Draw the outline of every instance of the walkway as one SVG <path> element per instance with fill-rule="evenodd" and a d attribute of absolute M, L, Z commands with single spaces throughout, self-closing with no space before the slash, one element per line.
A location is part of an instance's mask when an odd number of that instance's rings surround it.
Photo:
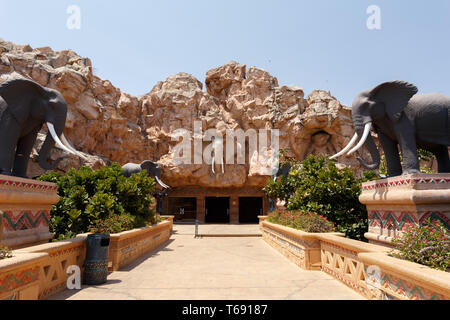
<path fill-rule="evenodd" d="M 51 297 L 52 300 L 68 299 L 108 300 L 125 299 L 170 300 L 232 300 L 236 299 L 251 300 L 318 299 L 322 300 L 331 299 L 348 300 L 363 299 L 363 297 L 328 275 L 320 271 L 305 271 L 296 266 L 258 237 L 205 237 L 199 240 L 193 237 L 195 227 L 191 225 L 175 225 L 171 240 L 163 247 L 146 255 L 123 270 L 110 274 L 105 285 L 87 287 L 83 286 L 82 290 L 67 290 Z M 216 226 L 203 228 L 203 230 L 221 230 Z M 250 226 L 241 228 L 247 230 Z"/>

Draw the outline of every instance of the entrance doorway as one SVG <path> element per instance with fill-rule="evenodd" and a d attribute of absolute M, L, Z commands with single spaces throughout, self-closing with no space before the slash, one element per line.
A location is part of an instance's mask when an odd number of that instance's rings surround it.
<path fill-rule="evenodd" d="M 230 197 L 207 197 L 205 200 L 205 207 L 206 211 L 205 222 L 208 223 L 229 223 L 230 221 L 229 211 L 230 205 Z"/>
<path fill-rule="evenodd" d="M 262 215 L 263 205 L 263 197 L 239 197 L 239 223 L 259 223 L 258 215 Z"/>
<path fill-rule="evenodd" d="M 171 197 L 168 199 L 169 211 L 169 215 L 174 215 L 174 221 L 195 222 L 197 210 L 197 198 L 187 198 Z"/>

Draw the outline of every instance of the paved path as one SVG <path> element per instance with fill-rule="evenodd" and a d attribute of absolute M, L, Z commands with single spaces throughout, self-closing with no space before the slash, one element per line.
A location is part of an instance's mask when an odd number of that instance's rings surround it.
<path fill-rule="evenodd" d="M 244 237 L 210 238 L 194 239 L 194 225 L 175 225 L 171 240 L 163 247 L 142 257 L 131 265 L 120 271 L 110 274 L 106 285 L 85 287 L 78 291 L 67 290 L 51 297 L 51 299 L 86 299 L 90 300 L 101 299 L 109 300 L 122 299 L 175 300 L 205 300 L 216 299 L 220 300 L 241 299 L 245 300 L 318 299 L 333 299 L 346 300 L 363 299 L 363 297 L 323 272 L 302 270 L 264 242 L 260 237 Z"/>
<path fill-rule="evenodd" d="M 261 232 L 258 224 L 240 224 L 236 225 L 228 224 L 201 224 L 198 228 L 199 235 L 207 237 L 210 236 L 216 236 L 220 235 L 231 236 L 242 236 L 246 235 L 251 236 L 261 236 Z M 187 228 L 188 232 L 192 231 L 188 228 Z"/>

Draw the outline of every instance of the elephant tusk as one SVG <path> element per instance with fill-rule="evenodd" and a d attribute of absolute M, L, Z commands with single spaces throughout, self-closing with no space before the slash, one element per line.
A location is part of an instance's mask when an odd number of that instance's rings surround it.
<path fill-rule="evenodd" d="M 71 150 L 77 154 L 77 155 L 83 159 L 83 160 L 88 161 L 89 159 L 74 148 L 68 141 L 64 135 L 63 133 L 61 136 L 61 138 L 62 142 Z"/>
<path fill-rule="evenodd" d="M 224 159 L 222 158 L 221 166 L 222 170 L 222 174 L 224 174 Z"/>
<path fill-rule="evenodd" d="M 156 181 L 164 188 L 166 189 L 170 189 L 170 187 L 161 181 L 158 176 L 155 176 Z"/>
<path fill-rule="evenodd" d="M 71 150 L 63 144 L 56 133 L 56 132 L 53 125 L 49 122 L 47 122 L 47 126 L 51 135 L 58 147 L 59 147 L 65 151 L 74 155 L 76 155 L 78 156 L 75 152 Z"/>
<path fill-rule="evenodd" d="M 355 152 L 363 146 L 367 139 L 370 133 L 370 130 L 372 126 L 372 123 L 370 122 L 365 125 L 364 132 L 360 141 L 357 146 L 347 153 L 349 155 L 353 154 Z"/>
<path fill-rule="evenodd" d="M 212 160 L 211 169 L 212 167 L 212 171 L 215 175 L 215 157 L 213 157 Z"/>
<path fill-rule="evenodd" d="M 358 138 L 358 136 L 355 132 L 355 134 L 351 140 L 345 148 L 341 151 L 335 155 L 331 157 L 330 158 L 330 159 L 334 159 L 339 157 L 347 152 L 347 151 L 351 149 L 354 144 L 355 144 Z"/>

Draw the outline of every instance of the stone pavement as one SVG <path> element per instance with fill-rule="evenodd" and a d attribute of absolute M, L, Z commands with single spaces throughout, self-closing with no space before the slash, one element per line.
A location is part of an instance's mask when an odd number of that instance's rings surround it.
<path fill-rule="evenodd" d="M 199 239 L 193 238 L 195 225 L 174 225 L 174 232 L 166 245 L 142 257 L 124 269 L 109 275 L 107 284 L 99 286 L 85 286 L 80 290 L 67 290 L 51 297 L 52 300 L 69 299 L 78 300 L 82 299 L 93 300 L 100 299 L 104 300 L 131 299 L 164 300 L 286 300 L 324 300 L 331 299 L 346 300 L 365 299 L 363 297 L 328 275 L 320 271 L 310 271 L 302 270 L 264 242 L 260 237 L 206 237 Z M 216 232 L 228 230 L 229 225 L 222 229 L 217 226 L 206 226 L 202 229 Z M 246 232 L 251 226 L 241 228 Z"/>
<path fill-rule="evenodd" d="M 211 236 L 257 236 L 261 237 L 262 235 L 258 224 L 238 224 L 234 225 L 230 224 L 200 224 L 198 230 L 200 236 L 208 237 Z M 188 232 L 191 232 L 189 228 L 188 227 Z"/>

